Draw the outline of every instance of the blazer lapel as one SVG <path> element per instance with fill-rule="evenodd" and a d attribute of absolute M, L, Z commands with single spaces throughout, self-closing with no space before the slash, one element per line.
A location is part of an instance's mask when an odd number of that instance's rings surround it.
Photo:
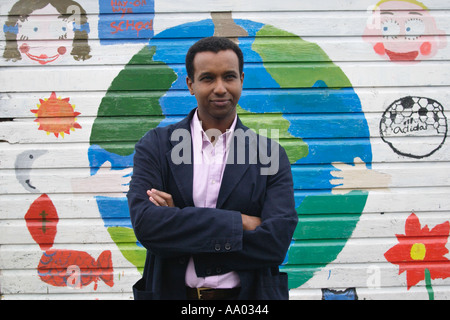
<path fill-rule="evenodd" d="M 228 161 L 225 168 L 219 193 L 216 207 L 221 208 L 244 175 L 250 166 L 250 164 L 255 164 L 257 155 L 257 141 L 256 134 L 248 128 L 242 124 L 238 117 L 228 156 Z M 185 134 L 177 141 L 170 140 L 172 147 L 166 154 L 168 163 L 176 184 L 181 194 L 186 206 L 194 206 L 193 197 L 193 161 L 192 142 L 190 128 L 190 122 L 195 111 L 194 108 L 187 117 L 177 124 L 169 134 L 169 139 L 176 129 L 183 129 Z M 190 161 L 185 161 L 178 164 L 174 162 L 172 158 L 173 154 L 178 156 L 181 149 L 185 152 L 189 152 Z M 180 142 L 186 147 L 189 142 L 190 149 L 186 150 L 181 147 Z M 246 152 L 244 159 L 240 158 L 242 152 Z"/>
<path fill-rule="evenodd" d="M 175 131 L 180 129 L 179 134 L 174 135 L 175 141 L 170 140 L 172 147 L 166 154 L 166 156 L 168 163 L 176 184 L 186 205 L 184 206 L 194 206 L 193 199 L 193 166 L 192 141 L 190 131 L 190 121 L 195 111 L 194 108 L 187 117 L 177 124 L 169 134 L 169 140 Z M 184 158 L 183 159 L 188 161 L 183 161 L 175 163 L 173 157 L 180 156 L 181 151 L 188 154 L 183 154 Z M 175 140 L 179 138 L 179 141 Z"/>
<path fill-rule="evenodd" d="M 257 159 L 256 158 L 257 154 L 256 149 L 256 134 L 241 123 L 240 119 L 238 117 L 229 152 L 227 163 L 225 168 L 219 193 L 216 207 L 221 208 L 244 175 L 250 166 L 250 164 L 255 164 Z M 242 157 L 242 152 L 246 152 L 244 158 L 239 158 Z"/>

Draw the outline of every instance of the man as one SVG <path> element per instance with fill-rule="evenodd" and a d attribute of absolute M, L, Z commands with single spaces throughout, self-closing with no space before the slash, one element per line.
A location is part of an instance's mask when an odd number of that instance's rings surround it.
<path fill-rule="evenodd" d="M 147 250 L 147 255 L 143 277 L 133 288 L 136 299 L 288 299 L 287 274 L 279 272 L 278 267 L 284 259 L 297 223 L 297 215 L 294 207 L 293 184 L 289 161 L 283 148 L 271 140 L 257 135 L 242 124 L 237 116 L 236 109 L 242 90 L 244 77 L 242 52 L 236 44 L 226 38 L 210 37 L 199 41 L 190 48 L 186 56 L 187 84 L 191 94 L 196 96 L 198 106 L 183 120 L 178 123 L 149 131 L 136 145 L 133 174 L 128 195 L 128 199 L 132 224 L 137 238 Z"/>

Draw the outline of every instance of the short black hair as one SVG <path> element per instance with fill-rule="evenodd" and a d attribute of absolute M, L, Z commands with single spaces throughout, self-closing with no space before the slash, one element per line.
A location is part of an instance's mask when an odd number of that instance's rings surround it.
<path fill-rule="evenodd" d="M 188 77 L 194 82 L 194 75 L 195 71 L 193 62 L 196 54 L 200 52 L 208 52 L 208 51 L 216 53 L 220 51 L 229 50 L 233 50 L 236 54 L 238 58 L 239 62 L 239 70 L 241 75 L 243 71 L 244 61 L 243 54 L 241 50 L 237 44 L 227 38 L 223 37 L 211 36 L 213 37 L 207 37 L 200 40 L 190 47 L 186 56 L 186 68 Z"/>

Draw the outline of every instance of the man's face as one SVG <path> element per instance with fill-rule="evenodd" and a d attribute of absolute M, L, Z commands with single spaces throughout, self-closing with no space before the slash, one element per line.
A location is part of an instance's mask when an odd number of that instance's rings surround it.
<path fill-rule="evenodd" d="M 236 106 L 241 95 L 243 83 L 244 73 L 240 74 L 238 57 L 233 50 L 224 50 L 216 53 L 210 51 L 202 52 L 196 54 L 193 62 L 194 68 L 194 79 L 187 78 L 187 84 L 191 94 L 196 96 L 198 107 L 198 114 L 201 121 L 208 127 L 215 124 L 222 123 L 230 124 L 234 119 L 236 111 Z"/>

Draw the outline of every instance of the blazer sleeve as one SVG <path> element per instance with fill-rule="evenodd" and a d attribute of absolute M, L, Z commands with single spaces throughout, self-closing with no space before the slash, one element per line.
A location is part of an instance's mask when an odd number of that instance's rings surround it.
<path fill-rule="evenodd" d="M 261 216 L 262 224 L 253 231 L 243 231 L 243 244 L 241 250 L 231 252 L 227 254 L 219 255 L 204 254 L 195 256 L 195 263 L 198 276 L 204 276 L 207 270 L 214 270 L 218 268 L 224 272 L 243 270 L 256 269 L 266 267 L 272 267 L 281 265 L 284 260 L 292 239 L 293 234 L 298 222 L 298 217 L 295 206 L 291 168 L 288 158 L 284 149 L 279 145 L 279 168 L 278 172 L 267 177 L 266 191 Z"/>
<path fill-rule="evenodd" d="M 197 254 L 217 252 L 217 248 L 231 248 L 230 251 L 241 250 L 243 237 L 242 222 L 240 212 L 229 210 L 210 208 L 185 207 L 181 208 L 159 207 L 154 205 L 149 199 L 146 193 L 149 189 L 154 188 L 164 191 L 164 185 L 176 182 L 169 180 L 169 169 L 167 165 L 166 153 L 170 150 L 166 144 L 168 140 L 161 131 L 151 130 L 136 144 L 132 177 L 127 195 L 131 221 L 137 239 L 144 247 L 153 253 L 163 257 L 173 257 L 188 254 Z"/>

